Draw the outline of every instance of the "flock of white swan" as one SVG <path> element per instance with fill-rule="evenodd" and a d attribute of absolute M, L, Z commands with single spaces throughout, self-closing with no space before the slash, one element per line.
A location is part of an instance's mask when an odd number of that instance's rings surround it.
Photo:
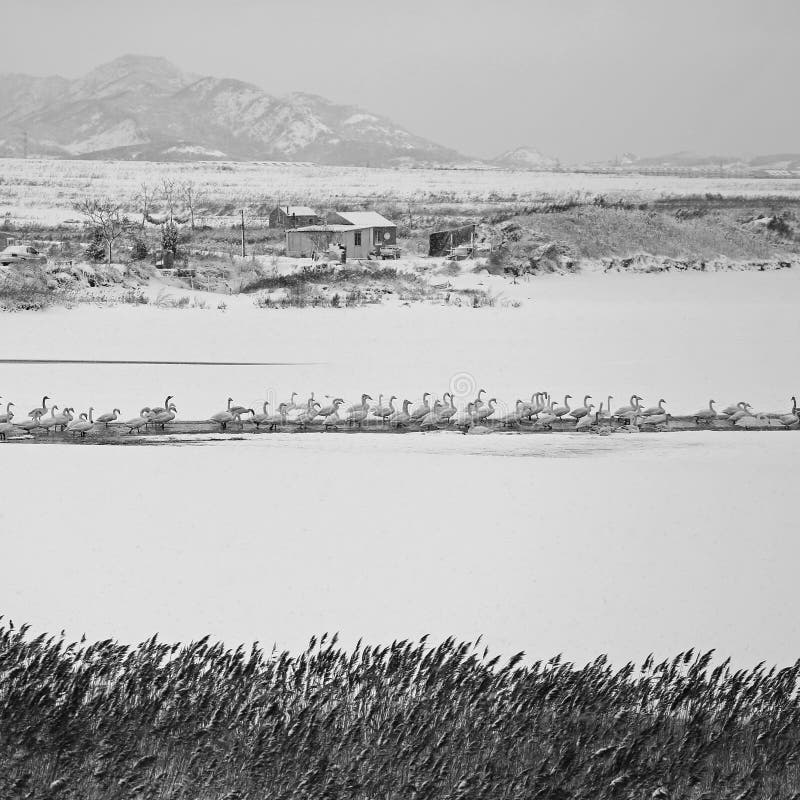
<path fill-rule="evenodd" d="M 446 391 L 440 400 L 426 392 L 416 405 L 406 398 L 396 407 L 397 396 L 379 395 L 377 404 L 369 394 L 363 394 L 359 403 L 346 406 L 344 398 L 327 396 L 324 404 L 314 399 L 313 391 L 307 400 L 300 401 L 296 392 L 270 411 L 270 402 L 264 401 L 260 411 L 233 403 L 233 398 L 228 398 L 226 407 L 200 422 L 216 424 L 222 432 L 237 424 L 241 431 L 247 423 L 257 430 L 304 429 L 316 424 L 320 430 L 335 430 L 341 426 L 361 428 L 364 423 L 385 427 L 427 430 L 444 428 L 457 429 L 465 433 L 482 433 L 497 429 L 524 425 L 536 430 L 571 430 L 605 433 L 615 430 L 668 429 L 672 417 L 663 398 L 654 406 L 645 407 L 641 396 L 633 393 L 628 403 L 611 411 L 613 397 L 609 396 L 596 407 L 587 394 L 580 406 L 570 406 L 571 395 L 567 394 L 562 403 L 556 403 L 548 392 L 535 392 L 528 402 L 518 398 L 513 406 L 499 406 L 495 397 L 485 400 L 486 390 L 480 389 L 475 398 L 459 408 L 452 393 Z M 143 407 L 137 416 L 124 420 L 118 407 L 94 417 L 94 407 L 77 415 L 73 407 L 48 406 L 49 396 L 43 397 L 41 405 L 21 419 L 15 414 L 13 402 L 7 402 L 5 414 L 0 414 L 0 440 L 61 433 L 82 438 L 113 426 L 129 434 L 149 430 L 163 431 L 177 418 L 177 409 L 170 394 L 161 405 Z M 706 406 L 681 418 L 695 421 L 696 426 L 721 424 L 744 429 L 796 428 L 800 425 L 796 397 L 791 397 L 791 411 L 757 412 L 748 402 L 740 401 L 717 411 L 713 399 Z"/>

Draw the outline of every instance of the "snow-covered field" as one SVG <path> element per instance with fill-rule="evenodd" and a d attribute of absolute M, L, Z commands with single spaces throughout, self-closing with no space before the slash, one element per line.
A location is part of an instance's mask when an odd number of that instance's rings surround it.
<path fill-rule="evenodd" d="M 800 193 L 800 179 L 693 178 L 573 173 L 540 173 L 527 171 L 456 169 L 388 169 L 280 163 L 195 162 L 177 163 L 80 161 L 35 159 L 3 159 L 0 163 L 0 218 L 7 214 L 17 222 L 58 223 L 76 216 L 72 205 L 88 196 L 111 196 L 130 204 L 143 183 L 158 185 L 164 179 L 195 182 L 205 195 L 201 205 L 211 203 L 216 210 L 230 205 L 229 214 L 237 214 L 239 208 L 286 202 L 318 201 L 340 206 L 362 201 L 478 203 L 589 200 L 601 194 L 610 199 L 621 198 L 643 201 L 667 197 L 711 194 L 752 197 L 797 197 Z"/>
<path fill-rule="evenodd" d="M 3 482 L 0 524 L 4 569 L 0 598 L 2 612 L 42 629 L 137 640 L 158 630 L 168 639 L 214 634 L 232 643 L 255 639 L 293 648 L 322 630 L 341 630 L 345 641 L 422 635 L 469 637 L 483 632 L 493 649 L 585 659 L 607 650 L 616 661 L 691 647 L 714 647 L 744 663 L 795 660 L 798 624 L 793 601 L 797 556 L 796 479 L 800 434 L 790 433 L 466 437 L 448 433 L 369 436 L 280 434 L 246 441 L 167 447 L 0 446 Z M 798 390 L 793 353 L 800 336 L 800 272 L 551 276 L 514 287 L 526 301 L 516 310 L 429 307 L 263 311 L 246 298 L 230 298 L 227 311 L 84 307 L 0 316 L 0 358 L 52 358 L 309 362 L 292 366 L 229 367 L 3 364 L 0 393 L 26 411 L 48 393 L 58 404 L 132 412 L 174 393 L 181 417 L 202 417 L 224 406 L 227 396 L 251 405 L 267 395 L 341 394 L 355 401 L 362 391 L 409 396 L 455 388 L 461 399 L 480 387 L 507 401 L 538 390 L 623 399 L 635 390 L 649 402 L 665 397 L 674 412 L 744 399 L 765 410 L 784 407 Z"/>

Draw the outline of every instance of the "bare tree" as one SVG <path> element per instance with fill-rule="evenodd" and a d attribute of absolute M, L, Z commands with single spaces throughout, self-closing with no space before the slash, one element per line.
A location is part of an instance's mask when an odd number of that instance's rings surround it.
<path fill-rule="evenodd" d="M 175 208 L 177 200 L 178 188 L 174 180 L 165 178 L 161 181 L 161 194 L 168 213 L 170 222 L 173 222 Z"/>
<path fill-rule="evenodd" d="M 86 217 L 99 233 L 107 249 L 107 263 L 110 264 L 112 260 L 112 249 L 114 244 L 126 231 L 129 226 L 129 221 L 121 213 L 121 205 L 109 199 L 100 199 L 93 198 L 83 200 L 74 206 L 75 210 Z"/>
<path fill-rule="evenodd" d="M 143 182 L 135 196 L 135 199 L 139 206 L 142 216 L 141 228 L 144 229 L 151 208 L 155 200 L 156 196 L 157 188 L 145 182 Z"/>
<path fill-rule="evenodd" d="M 202 189 L 194 182 L 190 180 L 180 184 L 179 189 L 179 193 L 190 213 L 191 229 L 195 230 L 195 222 L 194 215 L 198 202 L 202 195 Z"/>

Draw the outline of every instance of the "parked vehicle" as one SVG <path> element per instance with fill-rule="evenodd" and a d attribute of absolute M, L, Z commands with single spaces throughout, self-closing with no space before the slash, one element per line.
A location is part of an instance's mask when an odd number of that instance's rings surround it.
<path fill-rule="evenodd" d="M 377 255 L 382 259 L 398 259 L 402 251 L 398 245 L 388 245 L 379 245 L 377 248 Z"/>
<path fill-rule="evenodd" d="M 8 246 L 0 252 L 0 265 L 4 266 L 8 266 L 14 263 L 21 262 L 46 264 L 48 258 L 31 246 L 20 245 Z"/>

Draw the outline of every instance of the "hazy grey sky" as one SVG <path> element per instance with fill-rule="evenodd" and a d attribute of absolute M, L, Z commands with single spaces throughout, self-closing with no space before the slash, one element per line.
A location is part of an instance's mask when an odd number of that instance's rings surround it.
<path fill-rule="evenodd" d="M 491 3 L 468 0 L 307 0 L 300 2 L 261 0 L 138 0 L 133 4 L 96 0 L 19 0 L 4 5 L 0 72 L 55 73 L 73 77 L 127 52 L 166 56 L 186 70 L 251 81 L 274 94 L 303 90 L 386 114 L 414 132 L 473 155 L 485 157 L 524 143 L 561 159 L 604 158 L 630 150 L 641 155 L 688 149 L 710 153 L 800 151 L 800 104 L 796 99 L 800 59 L 800 3 L 795 0 L 570 0 L 497 0 Z"/>

